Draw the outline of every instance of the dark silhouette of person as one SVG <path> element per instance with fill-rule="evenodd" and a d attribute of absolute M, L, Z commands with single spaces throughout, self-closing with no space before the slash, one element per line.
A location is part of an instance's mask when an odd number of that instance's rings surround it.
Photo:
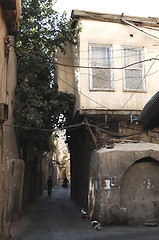
<path fill-rule="evenodd" d="M 67 185 L 69 182 L 66 176 L 66 174 L 63 181 L 63 185 L 61 185 L 65 188 L 67 188 Z"/>
<path fill-rule="evenodd" d="M 48 196 L 51 196 L 52 188 L 52 180 L 50 175 L 47 181 L 47 186 Z"/>

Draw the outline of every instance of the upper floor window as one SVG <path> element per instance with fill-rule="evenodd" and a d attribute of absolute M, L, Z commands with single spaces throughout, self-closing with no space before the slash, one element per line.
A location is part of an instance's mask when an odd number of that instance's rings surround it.
<path fill-rule="evenodd" d="M 93 90 L 112 90 L 113 88 L 113 70 L 111 69 L 113 65 L 111 64 L 113 63 L 112 58 L 112 48 L 111 46 L 99 45 L 89 45 L 89 62 L 90 72 L 89 70 L 90 76 L 90 89 Z"/>
<path fill-rule="evenodd" d="M 145 78 L 144 73 L 143 54 L 143 49 L 128 48 L 124 48 L 123 50 L 123 54 L 124 66 L 125 67 L 123 71 L 124 75 L 124 90 L 129 91 L 144 91 L 145 89 Z"/>

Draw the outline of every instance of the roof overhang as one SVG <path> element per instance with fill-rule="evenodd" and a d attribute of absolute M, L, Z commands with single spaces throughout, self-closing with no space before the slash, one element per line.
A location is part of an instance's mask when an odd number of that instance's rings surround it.
<path fill-rule="evenodd" d="M 72 18 L 76 21 L 80 20 L 81 19 L 85 19 L 99 21 L 107 22 L 124 23 L 122 20 L 123 13 L 122 15 L 122 12 L 119 16 L 119 14 L 110 14 L 87 11 L 79 10 L 73 9 L 75 10 L 72 10 L 71 18 Z M 153 18 L 149 17 L 147 18 L 143 17 L 139 17 L 131 16 L 124 15 L 124 19 L 125 19 L 130 22 L 136 25 L 141 27 L 144 26 L 148 26 L 159 27 L 159 18 Z"/>

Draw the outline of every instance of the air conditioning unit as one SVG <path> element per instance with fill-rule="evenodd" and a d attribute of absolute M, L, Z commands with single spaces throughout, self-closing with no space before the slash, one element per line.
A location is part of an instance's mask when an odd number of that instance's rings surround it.
<path fill-rule="evenodd" d="M 3 121 L 8 120 L 8 105 L 4 103 L 0 103 L 0 121 Z"/>

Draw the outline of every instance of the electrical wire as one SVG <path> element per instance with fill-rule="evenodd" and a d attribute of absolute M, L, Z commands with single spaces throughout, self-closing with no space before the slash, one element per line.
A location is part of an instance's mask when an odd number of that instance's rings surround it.
<path fill-rule="evenodd" d="M 64 80 L 58 76 L 58 79 L 63 82 L 67 85 L 69 86 L 76 91 L 91 101 L 104 108 L 104 109 L 111 110 L 108 108 L 104 105 L 96 101 L 92 98 L 91 98 L 79 90 L 68 83 Z"/>
<path fill-rule="evenodd" d="M 108 68 L 102 67 L 93 67 L 85 66 L 71 65 L 63 64 L 56 62 L 54 62 L 55 65 L 64 66 L 64 67 L 85 68 L 90 69 L 88 68 L 101 69 L 124 69 L 134 65 L 137 64 L 144 62 L 151 61 L 153 60 L 154 61 L 151 66 L 147 73 L 149 72 L 153 65 L 156 60 L 158 61 L 159 59 L 157 58 L 152 58 L 136 62 L 123 67 L 112 67 Z M 30 130 L 38 130 L 43 131 L 56 132 L 60 131 L 64 129 L 70 129 L 75 127 L 79 127 L 83 125 L 86 125 L 86 123 L 79 123 L 81 124 L 76 124 L 62 128 L 58 129 L 50 129 L 34 128 L 23 126 L 8 124 L 6 124 L 6 126 L 23 128 L 23 129 Z M 122 135 L 116 134 L 100 128 L 92 124 L 89 124 L 90 126 L 98 129 L 106 133 L 110 134 L 114 136 L 121 137 L 125 137 L 137 135 L 144 131 L 142 131 L 132 134 Z M 78 92 L 86 97 L 90 100 L 103 107 L 106 108 L 106 107 L 93 100 L 93 99 L 87 96 L 83 93 L 66 82 L 58 77 L 60 80 L 64 82 Z M 132 26 L 145 33 L 146 34 L 159 40 L 159 38 L 150 34 L 147 33 L 132 24 L 131 25 Z M 135 90 L 131 96 L 125 103 L 119 111 L 123 109 L 124 107 L 136 92 Z M 122 19 L 124 22 L 130 25 L 130 24 L 128 21 Z M 145 77 L 147 74 L 144 77 L 145 80 Z M 108 110 L 110 109 L 108 108 L 107 108 Z"/>
<path fill-rule="evenodd" d="M 89 126 L 93 127 L 101 131 L 110 135 L 114 137 L 122 138 L 134 136 L 140 134 L 144 132 L 144 130 L 137 131 L 136 133 L 125 134 L 121 134 L 108 131 L 98 127 L 95 125 L 89 123 Z M 87 126 L 87 123 L 86 124 Z"/>
<path fill-rule="evenodd" d="M 154 62 L 159 60 L 158 58 L 153 58 L 155 57 L 148 59 L 147 59 L 133 63 L 123 67 L 113 68 L 115 67 L 110 68 L 96 67 L 79 66 L 73 65 L 64 64 L 56 62 L 53 63 L 56 65 L 58 65 L 66 67 L 82 68 L 86 68 L 89 69 L 87 68 L 103 69 L 125 69 L 136 64 L 142 63 L 145 62 L 154 60 Z M 58 77 L 58 78 L 66 84 L 73 88 L 75 90 L 79 92 L 79 93 L 83 95 L 90 100 L 103 107 L 109 110 L 110 110 L 110 109 L 103 105 L 99 103 L 93 99 L 89 97 L 74 87 L 69 84 L 65 81 Z M 124 107 L 129 101 L 132 97 L 137 91 L 135 91 L 125 103 L 119 111 L 123 109 Z M 34 55 L 26 54 L 28 56 L 36 58 Z M 16 47 L 12 45 L 10 45 L 13 47 Z M 45 62 L 50 62 L 46 60 Z M 40 60 L 44 61 L 43 59 Z M 37 58 L 39 59 L 38 56 Z"/>
<path fill-rule="evenodd" d="M 101 60 L 104 59 L 102 60 L 115 59 L 122 59 L 122 56 L 114 56 L 112 53 L 112 57 L 110 56 L 111 57 L 102 58 L 98 58 L 96 59 Z M 154 53 L 158 53 L 159 51 L 159 50 L 154 50 L 156 51 L 149 51 L 145 52 L 144 50 L 144 53 L 145 55 Z M 75 57 L 76 60 L 88 60 L 91 58 L 87 57 L 82 57 L 84 58 L 80 57 Z M 113 49 L 112 52 L 119 51 L 121 51 L 126 48 L 124 47 L 119 50 Z M 72 57 L 69 57 L 65 56 L 65 59 L 70 60 L 68 59 L 72 59 Z M 132 57 L 135 56 L 137 55 L 135 54 L 130 54 L 128 55 Z M 63 56 L 58 56 L 58 59 L 63 59 Z M 92 50 L 86 50 L 88 51 L 84 51 L 86 52 L 90 53 L 89 52 Z M 79 55 L 81 52 L 82 51 L 79 51 Z M 158 47 L 159 47 L 159 45 L 155 46 Z M 143 46 L 144 48 L 146 47 L 144 46 Z M 96 50 L 97 52 L 99 51 L 97 50 Z"/>
<path fill-rule="evenodd" d="M 154 60 L 149 69 L 140 82 L 137 88 L 136 89 L 127 100 L 123 105 L 117 112 L 120 112 L 126 105 L 134 95 L 134 94 L 138 92 L 138 89 L 142 82 L 143 82 L 147 75 L 150 71 L 155 62 L 156 59 L 159 60 L 157 57 L 158 57 L 157 55 L 155 59 L 154 57 Z M 58 79 L 68 85 L 75 90 L 86 97 L 87 98 L 92 101 L 103 107 L 108 109 L 109 110 L 111 110 L 101 104 L 95 101 L 91 98 L 84 94 L 80 91 L 66 82 L 66 81 L 62 79 L 58 76 Z M 109 120 L 109 121 L 115 117 L 117 115 L 115 111 L 114 114 Z"/>
<path fill-rule="evenodd" d="M 142 63 L 149 61 L 150 61 L 154 60 L 159 61 L 159 59 L 154 57 L 139 61 L 135 62 L 125 66 L 121 67 L 101 67 L 87 66 L 73 65 L 65 64 L 57 62 L 56 61 L 52 62 L 48 60 L 45 60 L 39 57 L 37 57 L 34 55 L 27 53 L 27 54 L 23 51 L 21 49 L 21 52 L 25 54 L 25 55 L 35 59 L 42 60 L 40 61 L 45 62 L 61 66 L 65 67 L 76 68 L 92 69 L 113 69 L 120 70 L 125 69 L 137 64 Z M 8 46 L 10 46 L 16 49 L 20 49 L 20 47 L 17 48 L 17 47 L 11 44 Z"/>
<path fill-rule="evenodd" d="M 18 125 L 14 124 L 10 124 L 9 123 L 7 124 L 6 122 L 5 126 L 8 127 L 12 127 L 19 128 L 27 130 L 34 130 L 46 132 L 57 132 L 67 129 L 65 130 L 69 129 L 79 127 L 85 124 L 85 123 L 82 122 L 77 124 L 72 125 L 59 128 L 51 128 L 53 129 L 41 128 L 31 127 Z"/>
<path fill-rule="evenodd" d="M 91 69 L 113 69 L 120 70 L 128 68 L 137 64 L 145 62 L 154 60 L 159 61 L 159 59 L 157 58 L 152 57 L 152 58 L 147 59 L 135 62 L 125 66 L 121 67 L 99 67 L 89 66 L 75 65 L 65 64 L 57 62 L 56 61 L 52 62 L 48 60 L 45 60 L 39 57 L 37 57 L 31 54 L 27 53 L 27 54 L 23 51 L 21 49 L 21 52 L 25 54 L 25 55 L 35 59 L 42 60 L 40 61 L 50 63 L 52 64 L 61 66 L 65 67 L 76 68 Z M 20 49 L 20 47 L 17 48 L 17 47 L 11 44 L 8 46 L 14 47 L 16 49 Z"/>
<path fill-rule="evenodd" d="M 153 64 L 152 65 L 141 81 L 138 85 L 138 87 L 136 89 L 128 99 L 123 105 L 120 109 L 119 111 L 123 109 L 127 104 L 136 92 L 138 92 L 139 87 L 142 83 L 150 70 L 152 67 L 155 61 L 156 60 L 159 60 L 157 57 L 155 58 L 151 58 L 151 60 L 154 60 Z M 124 67 L 118 68 L 112 68 L 115 69 L 124 69 L 134 65 L 134 64 L 133 62 L 132 64 L 130 64 Z M 146 59 L 148 60 L 137 61 L 139 62 L 135 63 L 136 64 L 141 63 L 148 61 L 150 61 L 150 59 Z M 100 69 L 113 69 L 111 68 L 104 68 L 100 67 L 96 67 L 95 68 Z M 85 96 L 86 97 L 93 101 L 94 101 L 93 99 L 89 97 L 84 94 Z M 83 93 L 78 90 L 74 88 L 74 89 L 82 94 Z M 100 104 L 95 101 L 98 105 L 102 105 Z M 63 83 L 64 81 L 67 85 L 66 81 L 63 80 Z M 95 67 L 89 67 L 89 68 L 93 68 Z M 62 64 L 61 64 L 61 65 L 65 66 Z M 64 65 L 67 66 L 69 65 Z M 63 79 L 59 79 L 61 80 Z"/>
<path fill-rule="evenodd" d="M 82 123 L 81 121 L 81 123 L 68 126 L 62 128 L 52 129 L 47 129 L 31 127 L 17 125 L 15 124 L 7 124 L 4 126 L 9 127 L 21 128 L 27 130 L 34 130 L 46 132 L 58 132 L 62 130 L 69 129 L 69 130 L 76 127 L 76 128 L 86 125 L 86 126 L 88 125 L 99 130 L 112 136 L 115 137 L 121 138 L 134 136 L 142 133 L 146 131 L 142 130 L 141 130 L 137 132 L 128 134 L 120 134 L 108 131 L 98 127 L 98 126 L 88 123 L 87 123 L 83 121 Z"/>
<path fill-rule="evenodd" d="M 120 48 L 118 49 L 113 49 L 113 53 L 114 52 L 122 51 L 123 49 L 124 48 Z M 81 50 L 80 49 L 79 54 L 81 53 L 84 53 L 89 51 L 88 49 L 84 49 L 86 50 Z M 157 47 L 159 47 L 159 44 L 155 45 L 157 44 L 153 45 L 152 45 L 150 46 Z M 145 45 L 142 47 L 146 48 L 147 47 L 151 47 L 149 46 L 151 45 Z M 90 52 L 91 51 L 92 51 L 91 49 Z M 159 32 L 159 29 L 158 30 Z M 104 44 L 103 43 L 103 45 L 104 45 Z M 152 52 L 153 52 L 153 51 L 152 50 Z M 150 51 L 150 53 L 151 53 L 151 52 Z"/>
<path fill-rule="evenodd" d="M 102 69 L 106 69 L 104 70 L 109 69 L 120 70 L 125 69 L 138 64 L 141 63 L 142 63 L 154 60 L 159 61 L 159 59 L 157 58 L 152 57 L 152 58 L 147 59 L 135 62 L 122 67 L 101 67 L 89 66 L 75 65 L 65 64 L 57 62 L 54 62 L 55 65 L 57 65 L 65 67 L 75 68 L 79 69 L 77 68 L 82 69 L 80 68 L 87 69 L 97 69 L 101 70 Z"/>
<path fill-rule="evenodd" d="M 61 71 L 71 75 L 74 75 L 74 72 L 69 71 L 65 69 L 63 69 L 58 66 L 58 70 L 59 68 L 60 70 Z M 88 73 L 86 73 L 80 72 L 80 75 L 89 76 L 93 78 L 94 76 L 95 78 L 95 75 Z M 159 73 L 159 70 L 157 70 L 151 73 L 146 75 L 146 76 L 150 76 L 157 73 L 158 71 Z M 112 80 L 114 81 L 113 82 L 121 81 L 124 80 L 124 77 L 121 78 Z M 140 79 L 140 77 L 131 77 L 132 81 L 134 79 L 138 79 L 136 78 Z M 98 78 L 102 80 L 105 78 L 99 77 Z M 104 80 L 107 82 L 108 82 L 108 80 Z"/>
<path fill-rule="evenodd" d="M 132 94 L 123 105 L 120 109 L 119 111 L 121 111 L 126 105 L 138 90 L 138 89 L 137 87 L 136 92 L 135 90 Z M 141 83 L 142 85 L 142 83 L 151 69 L 155 62 L 155 60 L 154 60 L 149 69 L 139 84 L 138 87 L 139 87 Z M 115 117 L 113 115 L 112 118 L 108 119 L 110 120 Z M 157 57 L 156 55 L 156 60 L 158 56 L 159 56 L 159 54 Z"/>

